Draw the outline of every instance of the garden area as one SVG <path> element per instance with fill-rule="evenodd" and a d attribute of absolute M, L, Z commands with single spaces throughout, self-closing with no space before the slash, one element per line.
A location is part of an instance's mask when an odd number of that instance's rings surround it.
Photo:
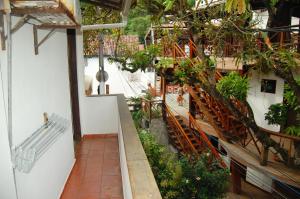
<path fill-rule="evenodd" d="M 144 120 L 149 120 L 148 113 L 143 110 L 141 104 L 143 98 L 134 98 L 130 101 L 134 101 L 136 106 L 135 110 L 132 112 L 132 116 L 145 152 L 149 162 L 161 194 L 164 199 L 190 199 L 194 198 L 205 199 L 216 199 L 225 197 L 229 187 L 229 179 L 230 173 L 229 169 L 222 168 L 216 160 L 211 158 L 212 154 L 208 151 L 200 156 L 177 153 L 169 150 L 168 146 L 163 145 L 158 143 L 157 139 L 154 134 L 156 132 L 152 132 L 143 124 Z M 152 109 L 153 113 L 153 118 L 161 118 L 161 108 L 154 106 Z M 150 94 L 146 94 L 146 97 L 151 100 Z"/>

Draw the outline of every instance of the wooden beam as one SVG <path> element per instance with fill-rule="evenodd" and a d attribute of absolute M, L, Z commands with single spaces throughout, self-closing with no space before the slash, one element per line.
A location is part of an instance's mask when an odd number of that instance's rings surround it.
<path fill-rule="evenodd" d="M 231 173 L 231 177 L 232 183 L 233 193 L 240 194 L 241 194 L 242 190 L 241 183 L 241 174 L 239 165 L 238 165 L 234 159 L 232 159 L 230 165 Z"/>
<path fill-rule="evenodd" d="M 47 14 L 51 15 L 58 14 L 64 14 L 77 26 L 79 26 L 72 12 L 61 2 L 60 1 L 57 8 L 45 7 L 41 7 L 23 8 L 12 8 L 12 11 L 11 11 L 13 15 L 22 16 L 22 15 L 41 14 Z"/>
<path fill-rule="evenodd" d="M 78 89 L 77 68 L 77 64 L 76 43 L 76 30 L 72 29 L 68 29 L 67 32 L 67 36 L 68 54 L 69 74 L 70 91 L 71 101 L 72 121 L 74 133 L 73 136 L 74 140 L 79 141 L 81 140 L 81 132 L 80 115 L 79 104 Z"/>
<path fill-rule="evenodd" d="M 53 29 L 51 28 L 60 29 L 76 29 L 80 28 L 80 25 L 60 25 L 56 24 L 58 25 L 54 24 L 40 24 L 42 25 L 37 25 L 37 28 L 40 29 Z"/>
<path fill-rule="evenodd" d="M 34 44 L 34 50 L 36 56 L 38 53 L 38 37 L 37 28 L 34 24 L 33 28 L 33 32 Z"/>
<path fill-rule="evenodd" d="M 33 28 L 34 43 L 34 47 L 35 55 L 37 55 L 39 51 L 38 50 L 41 45 L 54 34 L 55 29 L 53 27 L 49 32 L 49 33 L 42 38 L 41 41 L 38 41 L 38 31 L 37 33 L 38 29 L 37 26 L 34 25 Z"/>
<path fill-rule="evenodd" d="M 12 34 L 21 28 L 29 19 L 28 15 L 25 15 L 20 19 L 19 20 L 14 26 L 11 30 L 11 32 Z"/>

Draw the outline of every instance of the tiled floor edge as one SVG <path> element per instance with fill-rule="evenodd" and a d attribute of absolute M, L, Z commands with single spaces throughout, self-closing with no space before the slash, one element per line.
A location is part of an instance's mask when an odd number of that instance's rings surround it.
<path fill-rule="evenodd" d="M 118 137 L 118 133 L 107 133 L 103 134 L 84 134 L 82 137 L 83 141 L 84 139 L 97 138 L 107 138 L 114 137 Z"/>

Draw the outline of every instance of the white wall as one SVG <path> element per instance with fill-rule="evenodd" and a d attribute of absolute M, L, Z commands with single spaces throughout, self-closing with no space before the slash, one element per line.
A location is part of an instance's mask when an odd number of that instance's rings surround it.
<path fill-rule="evenodd" d="M 246 181 L 247 181 L 256 186 L 270 193 L 271 193 L 273 189 L 272 186 L 272 178 L 259 171 L 256 168 L 255 170 L 250 168 L 251 167 L 247 167 L 246 176 Z"/>
<path fill-rule="evenodd" d="M 118 114 L 117 101 L 116 96 L 102 96 L 86 97 L 84 89 L 84 71 L 85 67 L 83 53 L 83 41 L 82 32 L 77 31 L 77 62 L 78 66 L 77 70 L 78 76 L 79 99 L 80 113 L 81 127 L 82 135 L 89 134 L 97 134 L 118 133 Z"/>
<path fill-rule="evenodd" d="M 89 97 L 83 96 L 83 103 L 79 105 L 82 107 L 81 112 L 82 122 L 81 127 L 82 125 L 82 134 L 99 134 L 118 133 L 118 114 L 117 101 L 116 96 L 109 96 Z"/>
<path fill-rule="evenodd" d="M 8 137 L 6 113 L 6 108 L 3 98 L 4 100 L 3 89 L 3 85 L 0 77 L 0 157 L 1 161 L 0 166 L 0 198 L 6 199 L 14 199 L 16 198 L 14 182 L 13 171 L 11 161 L 10 150 L 8 141 Z M 1 62 L 0 70 L 1 70 L 3 66 Z"/>
<path fill-rule="evenodd" d="M 269 106 L 276 103 L 281 103 L 283 100 L 284 81 L 273 73 L 265 74 L 255 71 L 251 71 L 250 76 L 249 74 L 250 84 L 250 88 L 248 93 L 247 100 L 252 108 L 254 113 L 255 120 L 259 126 L 269 130 L 275 131 L 279 131 L 280 130 L 280 126 L 276 125 L 268 125 L 267 121 L 265 119 L 265 115 L 268 111 Z M 261 92 L 261 80 L 263 79 L 269 79 L 276 80 L 276 90 L 275 94 L 269 93 Z"/>
<path fill-rule="evenodd" d="M 66 32 L 63 30 L 57 30 L 53 36 L 40 46 L 38 55 L 34 55 L 32 25 L 25 25 L 12 36 L 13 41 L 12 56 L 13 80 L 12 90 L 13 118 L 13 145 L 16 146 L 29 136 L 39 127 L 43 124 L 43 113 L 47 112 L 48 114 L 55 113 L 67 119 L 71 122 L 71 112 L 69 86 L 68 67 L 67 43 Z M 72 139 L 73 129 L 71 124 L 67 130 L 36 163 L 30 173 L 26 174 L 16 171 L 16 180 L 19 199 L 54 199 L 59 197 L 74 162 L 73 137 Z M 46 30 L 39 30 L 39 41 L 48 31 Z M 2 58 L 5 58 L 5 52 L 1 52 L 1 63 L 3 66 Z M 17 20 L 14 18 L 14 24 Z"/>

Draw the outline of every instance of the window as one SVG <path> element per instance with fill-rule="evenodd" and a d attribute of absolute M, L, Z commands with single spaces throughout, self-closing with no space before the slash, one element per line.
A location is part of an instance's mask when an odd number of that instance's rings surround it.
<path fill-rule="evenodd" d="M 261 92 L 272 93 L 274 93 L 275 95 L 276 89 L 276 80 L 262 79 L 261 84 Z"/>

